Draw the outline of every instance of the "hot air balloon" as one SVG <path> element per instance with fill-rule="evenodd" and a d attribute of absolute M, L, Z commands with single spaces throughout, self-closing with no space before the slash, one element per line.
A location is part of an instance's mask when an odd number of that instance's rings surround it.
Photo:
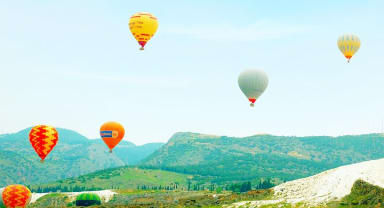
<path fill-rule="evenodd" d="M 54 127 L 45 125 L 38 125 L 34 127 L 30 130 L 29 136 L 30 142 L 32 146 L 38 155 L 41 159 L 42 163 L 46 157 L 52 150 L 54 148 L 58 141 L 58 133 Z"/>
<path fill-rule="evenodd" d="M 76 197 L 76 201 L 75 202 L 76 206 L 86 206 L 99 205 L 101 204 L 101 200 L 99 196 L 97 194 L 89 193 L 82 193 Z"/>
<path fill-rule="evenodd" d="M 140 50 L 144 50 L 144 47 L 146 44 L 153 36 L 157 30 L 158 26 L 158 22 L 156 17 L 153 15 L 149 13 L 143 12 L 138 12 L 133 15 L 130 19 L 129 24 L 129 28 L 132 34 L 141 46 Z"/>
<path fill-rule="evenodd" d="M 22 185 L 10 185 L 4 188 L 2 195 L 3 202 L 6 208 L 25 208 L 29 203 L 31 199 L 31 194 L 30 190 L 26 187 Z"/>
<path fill-rule="evenodd" d="M 125 132 L 125 131 L 122 125 L 116 122 L 111 121 L 103 124 L 100 128 L 100 136 L 101 136 L 103 140 L 109 148 L 110 149 L 110 153 L 112 153 L 112 149 L 123 139 Z"/>
<path fill-rule="evenodd" d="M 265 72 L 264 72 L 260 70 L 247 70 L 242 72 L 239 76 L 238 81 L 239 86 L 241 90 L 245 95 L 251 103 L 250 106 L 253 107 L 255 102 L 262 93 L 264 92 L 268 85 L 268 78 Z"/>
<path fill-rule="evenodd" d="M 349 64 L 349 62 L 353 55 L 357 52 L 360 47 L 360 39 L 355 35 L 344 35 L 340 36 L 337 42 L 338 46 L 338 47 L 345 57 L 347 58 Z"/>

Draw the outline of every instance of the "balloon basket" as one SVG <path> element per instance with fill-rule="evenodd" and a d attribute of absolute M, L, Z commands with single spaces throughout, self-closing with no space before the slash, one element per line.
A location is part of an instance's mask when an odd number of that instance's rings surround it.
<path fill-rule="evenodd" d="M 110 148 L 109 153 L 112 153 L 112 150 Z"/>
<path fill-rule="evenodd" d="M 41 160 L 40 163 L 44 163 L 44 160 Z"/>
<path fill-rule="evenodd" d="M 250 107 L 254 107 L 254 103 L 252 103 L 251 102 Z"/>
<path fill-rule="evenodd" d="M 140 50 L 144 50 L 144 47 L 141 47 Z"/>

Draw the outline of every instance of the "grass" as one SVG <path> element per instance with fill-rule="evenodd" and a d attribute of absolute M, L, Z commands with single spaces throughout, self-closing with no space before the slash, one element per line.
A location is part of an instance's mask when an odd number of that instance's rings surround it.
<path fill-rule="evenodd" d="M 372 185 L 366 182 L 361 180 L 357 180 L 354 184 L 351 190 L 351 193 L 339 201 L 332 201 L 325 205 L 321 205 L 310 207 L 313 208 L 384 208 L 384 189 L 380 187 Z M 281 203 L 277 204 L 261 206 L 261 208 L 309 208 L 309 206 L 302 203 L 292 205 L 292 204 Z"/>
<path fill-rule="evenodd" d="M 92 208 L 131 208 L 140 207 L 144 208 L 155 207 L 179 208 L 183 207 L 196 208 L 216 208 L 242 201 L 247 201 L 268 200 L 273 199 L 273 190 L 253 190 L 246 193 L 233 193 L 225 190 L 221 193 L 217 193 L 213 191 L 188 191 L 176 190 L 172 191 L 158 190 L 145 190 L 123 189 L 115 190 L 118 194 L 113 197 L 112 200 L 99 206 L 92 206 Z M 358 179 L 354 184 L 350 194 L 346 196 L 340 201 L 334 201 L 324 205 L 313 206 L 310 208 L 384 208 L 384 189 L 367 183 Z M 67 196 L 57 193 L 45 195 L 27 208 L 48 207 L 62 208 L 72 206 L 71 201 Z M 282 203 L 261 206 L 261 208 L 308 208 L 311 207 L 303 203 L 292 204 Z M 250 207 L 250 203 L 247 203 L 239 208 L 246 208 Z"/>
<path fill-rule="evenodd" d="M 223 192 L 219 194 L 215 192 L 205 191 L 183 191 L 179 190 L 171 191 L 149 191 L 125 189 L 123 190 L 115 190 L 119 193 L 108 202 L 98 206 L 90 206 L 93 208 L 110 208 L 114 207 L 119 208 L 129 208 L 140 207 L 144 208 L 155 207 L 179 208 L 183 207 L 196 208 L 215 208 L 222 207 L 222 205 L 231 204 L 235 202 L 247 200 L 258 200 L 271 198 L 273 194 L 270 190 L 259 191 L 259 190 L 241 194 L 229 192 Z M 74 206 L 73 199 L 69 199 L 67 196 L 57 193 L 45 195 L 34 203 L 28 206 L 28 208 L 35 208 L 50 207 L 61 208 Z"/>
<path fill-rule="evenodd" d="M 175 188 L 176 186 L 179 188 L 187 188 L 187 180 L 193 176 L 168 171 L 158 170 L 154 170 L 142 169 L 131 167 L 122 167 L 124 168 L 107 169 L 109 170 L 100 171 L 74 178 L 67 179 L 58 181 L 53 183 L 41 185 L 40 187 L 44 188 L 51 187 L 55 187 L 59 186 L 63 188 L 67 187 L 70 191 L 74 187 L 84 187 L 88 190 L 117 189 L 135 189 L 140 188 L 144 185 L 147 187 L 157 186 L 166 187 L 170 187 Z M 39 187 L 37 186 L 30 187 L 35 190 Z"/>
<path fill-rule="evenodd" d="M 70 203 L 68 196 L 58 193 L 51 193 L 53 194 L 48 194 L 40 198 L 34 203 L 28 205 L 27 207 L 29 208 L 33 208 L 52 207 L 67 207 L 68 203 Z"/>
<path fill-rule="evenodd" d="M 326 205 L 310 206 L 307 205 L 303 203 L 292 204 L 284 203 L 277 203 L 279 204 L 264 205 L 259 208 L 328 208 L 328 206 Z"/>
<path fill-rule="evenodd" d="M 361 180 L 357 180 L 354 184 L 352 188 L 351 193 L 343 198 L 340 203 L 340 208 L 343 207 L 349 207 L 364 208 L 373 207 L 371 208 L 378 207 L 384 207 L 384 189 L 380 187 L 372 185 L 366 182 Z"/>

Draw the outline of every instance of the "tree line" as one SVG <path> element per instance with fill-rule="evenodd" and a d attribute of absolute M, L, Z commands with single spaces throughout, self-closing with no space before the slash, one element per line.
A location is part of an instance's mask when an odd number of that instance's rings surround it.
<path fill-rule="evenodd" d="M 251 182 L 249 181 L 237 183 L 233 183 L 219 186 L 219 185 L 212 183 L 204 184 L 198 183 L 194 183 L 190 180 L 188 180 L 186 186 L 181 185 L 177 182 L 167 185 L 137 185 L 136 188 L 138 190 L 176 190 L 199 191 L 203 190 L 216 191 L 222 191 L 223 190 L 235 192 L 245 192 L 249 191 L 253 189 L 268 189 L 276 185 L 268 178 L 268 179 L 261 181 L 257 184 L 253 186 Z M 120 187 L 113 186 L 101 188 L 100 187 L 88 186 L 75 185 L 71 186 L 59 184 L 55 186 L 38 186 L 34 185 L 32 186 L 27 186 L 32 192 L 37 193 L 62 192 L 73 192 L 90 191 L 94 191 L 106 189 L 119 189 Z"/>

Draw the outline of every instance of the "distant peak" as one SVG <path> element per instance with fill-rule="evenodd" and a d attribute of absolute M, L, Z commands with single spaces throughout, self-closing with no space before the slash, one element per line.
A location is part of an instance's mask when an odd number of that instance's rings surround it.
<path fill-rule="evenodd" d="M 58 132 L 59 136 L 59 141 L 78 142 L 86 142 L 90 141 L 88 138 L 79 133 L 75 131 L 63 128 L 57 128 L 55 127 Z M 29 133 L 33 127 L 29 127 L 15 133 L 9 135 L 17 135 L 21 138 L 23 138 L 28 137 Z"/>
<path fill-rule="evenodd" d="M 273 136 L 271 134 L 260 132 L 261 133 L 257 133 L 252 136 Z"/>
<path fill-rule="evenodd" d="M 220 136 L 214 135 L 204 134 L 189 132 L 177 132 L 171 137 L 170 141 L 173 140 L 173 141 L 181 139 L 196 139 L 213 138 L 220 138 Z"/>

